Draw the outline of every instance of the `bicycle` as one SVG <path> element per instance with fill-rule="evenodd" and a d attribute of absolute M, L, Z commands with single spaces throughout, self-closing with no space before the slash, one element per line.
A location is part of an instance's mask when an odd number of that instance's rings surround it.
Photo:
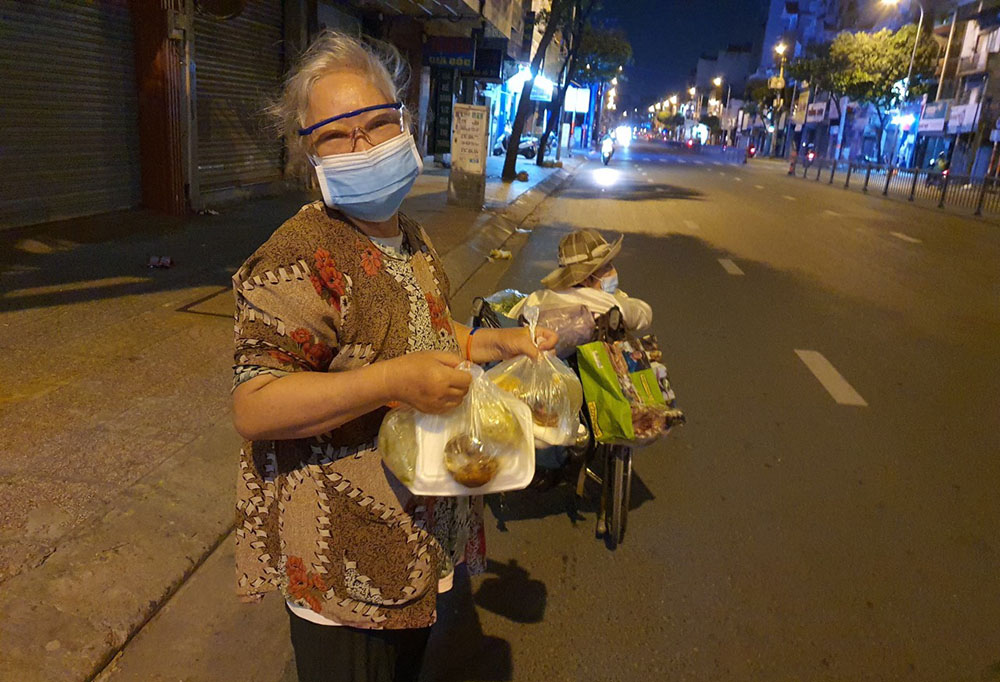
<path fill-rule="evenodd" d="M 632 479 L 632 447 L 599 443 L 595 437 L 591 416 L 585 405 L 581 411 L 581 421 L 586 433 L 573 445 L 567 446 L 568 456 L 564 468 L 580 467 L 576 475 L 575 499 L 584 499 L 586 480 L 590 479 L 600 486 L 599 510 L 596 521 L 595 536 L 604 537 L 610 549 L 614 549 L 624 541 L 631 497 Z M 616 307 L 598 318 L 596 340 L 612 343 L 625 337 L 625 329 L 620 309 Z M 478 296 L 472 303 L 472 321 L 474 326 L 499 328 L 504 325 L 496 312 L 484 298 Z M 575 356 L 571 356 L 566 362 L 578 376 L 579 370 Z M 500 502 L 500 511 L 506 510 L 505 498 L 501 493 Z M 497 519 L 501 526 L 505 527 L 503 519 Z M 532 485 L 537 491 L 545 488 Z"/>

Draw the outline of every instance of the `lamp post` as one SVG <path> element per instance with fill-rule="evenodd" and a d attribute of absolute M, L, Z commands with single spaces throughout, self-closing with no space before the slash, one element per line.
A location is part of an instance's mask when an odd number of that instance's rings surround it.
<path fill-rule="evenodd" d="M 774 48 L 775 53 L 779 56 L 779 82 L 780 84 L 778 100 L 775 106 L 772 115 L 772 127 L 771 152 L 771 157 L 777 157 L 777 146 L 778 120 L 777 113 L 783 106 L 784 71 L 786 46 L 783 42 L 779 42 Z"/>
<path fill-rule="evenodd" d="M 916 53 L 922 31 L 922 27 L 925 13 L 924 7 L 921 0 L 910 0 L 917 2 L 919 9 L 919 17 L 915 39 L 909 63 L 905 89 L 905 99 L 909 101 L 909 96 L 912 73 Z M 882 4 L 890 6 L 898 6 L 900 0 L 882 0 Z"/>

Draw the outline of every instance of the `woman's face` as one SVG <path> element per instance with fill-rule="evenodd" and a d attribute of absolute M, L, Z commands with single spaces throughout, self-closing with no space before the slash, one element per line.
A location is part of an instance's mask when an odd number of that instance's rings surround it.
<path fill-rule="evenodd" d="M 338 154 L 364 151 L 395 137 L 401 133 L 401 111 L 393 109 L 383 109 L 360 114 L 322 126 L 310 135 L 310 150 L 319 157 Z M 340 71 L 323 76 L 315 82 L 310 95 L 306 126 L 352 111 L 375 105 L 392 103 L 368 78 L 356 71 Z"/>

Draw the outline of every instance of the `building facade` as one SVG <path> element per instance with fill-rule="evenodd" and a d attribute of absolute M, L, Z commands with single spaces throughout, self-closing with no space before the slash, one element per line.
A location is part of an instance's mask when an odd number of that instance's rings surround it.
<path fill-rule="evenodd" d="M 302 185 L 287 166 L 285 148 L 263 116 L 263 109 L 278 93 L 288 67 L 317 31 L 328 28 L 391 42 L 410 64 L 411 78 L 405 100 L 414 115 L 418 144 L 428 153 L 447 151 L 453 101 L 482 101 L 487 87 L 507 81 L 529 57 L 542 29 L 533 22 L 534 13 L 548 7 L 548 0 L 435 0 L 430 4 L 404 0 L 232 0 L 228 2 L 193 0 L 66 0 L 60 3 L 18 2 L 3 4 L 5 92 L 0 104 L 4 125 L 0 133 L 5 191 L 0 200 L 0 229 L 142 206 L 171 214 L 181 214 Z M 557 35 L 545 61 L 546 74 L 556 80 L 562 41 Z"/>

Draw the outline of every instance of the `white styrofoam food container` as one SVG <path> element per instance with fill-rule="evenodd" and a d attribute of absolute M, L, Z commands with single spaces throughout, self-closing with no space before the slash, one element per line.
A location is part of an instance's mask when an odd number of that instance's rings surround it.
<path fill-rule="evenodd" d="M 470 488 L 457 482 L 447 469 L 444 460 L 444 452 L 447 440 L 446 421 L 442 416 L 417 413 L 415 418 L 417 430 L 417 453 L 413 481 L 406 485 L 415 495 L 434 496 L 453 496 L 476 495 L 523 489 L 531 482 L 535 472 L 535 452 L 531 412 L 526 404 L 512 395 L 499 391 L 521 426 L 524 444 L 508 457 L 502 458 L 500 469 L 492 480 L 480 487 Z"/>

